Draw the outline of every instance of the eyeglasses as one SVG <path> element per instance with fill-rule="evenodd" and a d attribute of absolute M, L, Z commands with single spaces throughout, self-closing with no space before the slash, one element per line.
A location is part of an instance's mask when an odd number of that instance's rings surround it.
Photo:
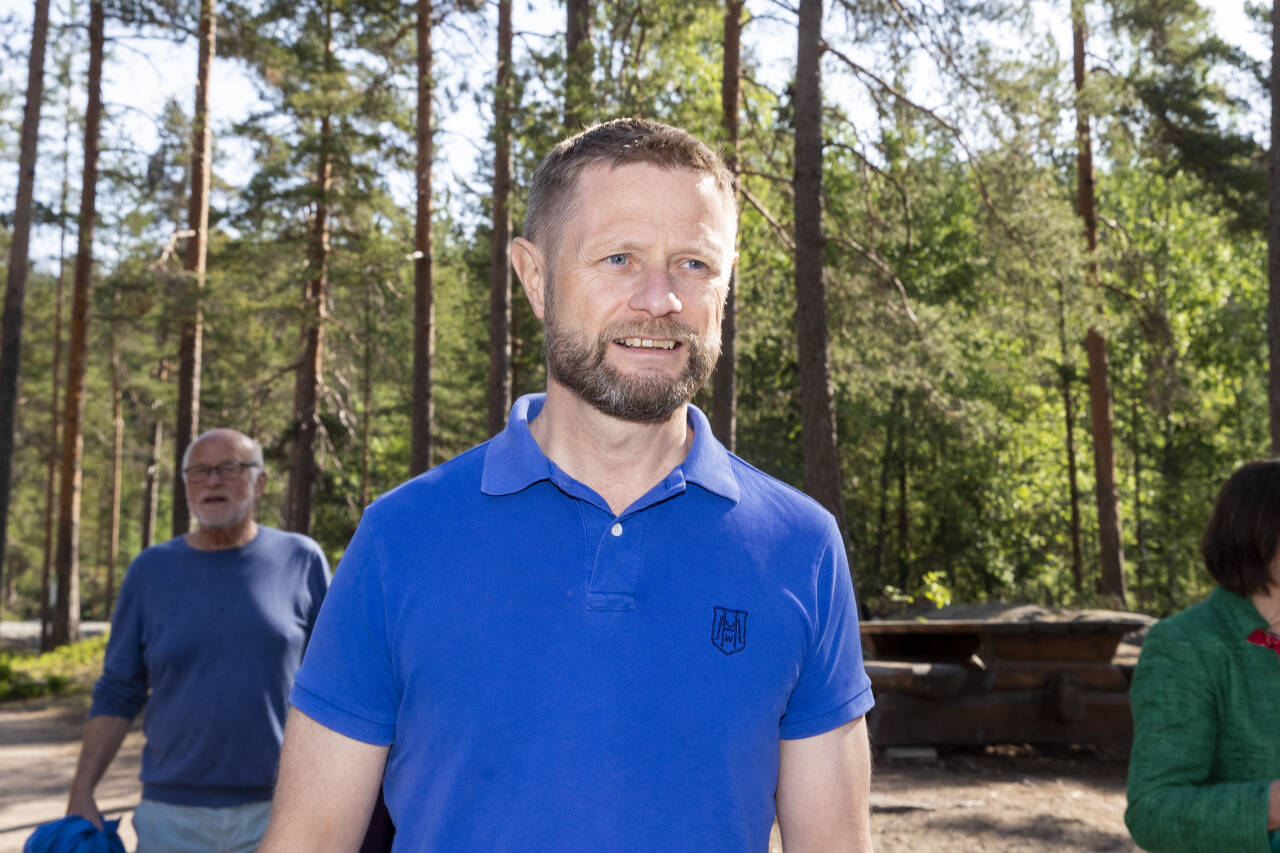
<path fill-rule="evenodd" d="M 243 470 L 260 467 L 257 463 L 236 461 L 226 461 L 213 466 L 207 465 L 192 465 L 183 470 L 189 483 L 200 483 L 206 481 L 212 473 L 216 472 L 221 480 L 229 480 L 239 476 Z"/>

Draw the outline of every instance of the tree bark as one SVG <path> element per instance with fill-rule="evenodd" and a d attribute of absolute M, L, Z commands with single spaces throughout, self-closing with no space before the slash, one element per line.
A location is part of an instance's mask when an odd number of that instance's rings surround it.
<path fill-rule="evenodd" d="M 63 310 L 66 263 L 67 199 L 70 189 L 70 92 L 68 86 L 63 142 L 63 173 L 60 191 L 59 220 L 59 263 L 55 286 L 54 350 L 51 369 L 49 451 L 46 466 L 46 499 L 44 517 L 44 533 L 40 593 L 40 651 L 51 649 L 51 632 L 52 613 L 50 597 L 50 579 L 54 556 L 54 535 L 57 487 L 61 459 L 60 434 L 61 422 L 59 396 L 62 385 L 62 366 Z M 68 62 L 66 73 L 70 75 Z"/>
<path fill-rule="evenodd" d="M 200 389 L 203 327 L 201 301 L 206 275 L 211 144 L 211 130 L 209 122 L 210 74 L 213 59 L 216 53 L 216 0 L 200 0 L 198 68 L 192 131 L 191 190 L 188 212 L 188 228 L 193 234 L 186 246 L 185 267 L 189 274 L 183 307 L 184 316 L 180 333 L 177 416 L 174 437 L 174 471 L 178 472 L 173 481 L 172 535 L 177 537 L 190 530 L 190 516 L 186 501 L 185 483 L 181 475 L 182 460 L 187 448 L 199 432 Z"/>
<path fill-rule="evenodd" d="M 370 442 L 371 438 L 372 380 L 373 342 L 376 331 L 372 325 L 371 296 L 371 285 L 366 281 L 364 307 L 361 433 L 361 478 L 360 505 L 362 511 L 369 505 L 371 497 L 370 476 L 369 476 L 371 456 Z"/>
<path fill-rule="evenodd" d="M 801 0 L 799 10 L 797 65 L 795 88 L 795 284 L 797 348 L 801 393 L 804 489 L 834 515 L 844 536 L 846 531 L 828 346 L 828 325 L 824 273 L 824 259 L 821 97 L 820 79 L 822 0 Z"/>
<path fill-rule="evenodd" d="M 77 640 L 79 633 L 79 544 L 82 476 L 84 388 L 87 357 L 89 306 L 93 258 L 93 239 L 96 220 L 96 191 L 99 137 L 102 108 L 101 86 L 104 48 L 104 10 L 101 0 L 90 0 L 88 95 L 85 124 L 83 179 L 72 303 L 65 410 L 56 561 L 57 587 L 50 645 L 56 647 Z"/>
<path fill-rule="evenodd" d="M 592 0 L 566 0 L 566 64 L 564 121 L 567 132 L 571 134 L 576 133 L 586 125 L 594 114 L 591 99 L 593 89 L 594 59 L 592 40 L 592 28 L 594 9 Z"/>
<path fill-rule="evenodd" d="M 20 143 L 18 184 L 11 236 L 10 254 L 3 314 L 0 318 L 0 590 L 5 589 L 4 579 L 8 513 L 11 493 L 11 477 L 21 352 L 21 339 L 24 321 L 24 306 L 28 269 L 41 105 L 43 98 L 43 76 L 49 17 L 49 0 L 35 0 L 28 68 L 28 82 Z"/>
<path fill-rule="evenodd" d="M 327 274 L 331 250 L 329 210 L 333 173 L 332 150 L 332 116 L 326 111 L 319 123 L 317 163 L 315 178 L 315 211 L 312 223 L 310 253 L 310 278 L 304 289 L 304 315 L 301 337 L 303 350 L 295 384 L 294 411 L 297 433 L 293 442 L 285 512 L 285 525 L 288 530 L 304 534 L 310 534 L 314 484 L 316 475 L 315 449 L 320 427 L 319 402 L 324 363 L 324 342 L 327 313 Z M 324 6 L 325 28 L 322 63 L 326 73 L 331 73 L 333 64 L 333 4 L 327 1 Z"/>
<path fill-rule="evenodd" d="M 1127 610 L 1121 526 L 1113 442 L 1113 414 L 1106 339 L 1096 326 L 1090 326 L 1086 335 L 1093 434 L 1101 568 L 1100 592 L 1113 598 L 1116 605 Z M 1089 117 L 1082 96 L 1085 79 L 1085 21 L 1083 0 L 1072 0 L 1074 82 L 1077 94 L 1078 182 L 1077 209 L 1083 223 L 1087 254 L 1086 269 L 1086 286 L 1096 294 L 1098 314 L 1102 313 L 1100 278 L 1097 260 L 1097 224 Z"/>
<path fill-rule="evenodd" d="M 1280 457 L 1280 2 L 1273 2 L 1272 15 L 1272 42 L 1273 50 L 1270 83 L 1271 101 L 1271 142 L 1268 161 L 1268 225 L 1267 229 L 1269 296 L 1267 318 L 1269 350 L 1269 416 L 1271 455 Z"/>
<path fill-rule="evenodd" d="M 1077 593 L 1083 592 L 1083 560 L 1080 503 L 1076 454 L 1075 423 L 1074 380 L 1075 368 L 1070 358 L 1068 339 L 1066 331 L 1066 312 L 1064 287 L 1059 280 L 1058 293 L 1058 327 L 1060 351 L 1062 362 L 1059 368 L 1060 380 L 1064 409 L 1065 439 L 1070 519 L 1069 533 L 1072 547 L 1072 567 L 1074 587 Z"/>
<path fill-rule="evenodd" d="M 411 446 L 410 475 L 415 476 L 431 467 L 433 406 L 432 372 L 435 342 L 435 311 L 433 289 L 432 193 L 433 129 L 432 97 L 433 93 L 431 36 L 432 32 L 431 0 L 418 0 L 417 33 L 417 62 L 418 66 L 416 207 L 414 269 L 414 371 L 411 410 Z"/>
<path fill-rule="evenodd" d="M 318 199 L 312 226 L 312 275 L 305 289 L 305 318 L 302 333 L 303 351 L 295 385 L 294 409 L 297 425 L 297 433 L 292 449 L 286 513 L 286 529 L 305 534 L 310 534 L 313 489 L 316 474 L 315 445 L 319 430 L 319 399 L 324 357 L 324 324 L 326 319 L 327 275 L 329 252 L 328 196 L 332 179 L 332 165 L 328 151 L 331 133 L 330 116 L 321 119 L 319 160 L 316 176 Z"/>
<path fill-rule="evenodd" d="M 712 393 L 711 425 L 713 434 L 732 452 L 736 450 L 736 356 L 737 330 L 736 297 L 738 282 L 736 273 L 731 278 L 721 325 L 721 353 L 716 367 Z M 725 133 L 726 160 L 730 169 L 736 176 L 739 170 L 738 150 L 740 139 L 739 109 L 740 95 L 740 41 L 744 0 L 726 0 L 724 16 L 724 52 L 722 74 L 722 121 Z"/>
<path fill-rule="evenodd" d="M 503 429 L 512 401 L 512 307 L 510 246 L 512 219 L 509 204 L 512 167 L 511 147 L 513 98 L 512 71 L 512 0 L 498 0 L 498 50 L 495 92 L 494 164 L 490 288 L 490 348 L 488 414 L 488 433 L 494 436 Z"/>
<path fill-rule="evenodd" d="M 1143 501 L 1142 494 L 1144 477 L 1142 432 L 1143 422 L 1140 412 L 1138 391 L 1141 380 L 1140 375 L 1135 377 L 1131 393 L 1130 408 L 1132 440 L 1134 495 L 1134 525 L 1135 543 L 1137 547 L 1137 561 L 1135 569 L 1135 582 L 1137 589 L 1138 608 L 1140 612 L 1146 609 L 1146 591 L 1148 576 L 1148 554 L 1146 544 Z"/>
<path fill-rule="evenodd" d="M 112 474 L 110 504 L 110 519 L 103 618 L 109 620 L 114 596 L 115 570 L 119 554 L 123 451 L 124 423 L 122 406 L 121 367 L 114 328 L 111 339 L 113 449 L 112 458 Z"/>

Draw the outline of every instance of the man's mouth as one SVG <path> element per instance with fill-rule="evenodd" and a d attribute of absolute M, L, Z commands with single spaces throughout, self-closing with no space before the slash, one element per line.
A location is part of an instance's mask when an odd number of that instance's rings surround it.
<path fill-rule="evenodd" d="M 614 343 L 620 344 L 628 348 L 650 348 L 666 350 L 672 350 L 678 346 L 678 342 L 669 339 L 665 340 L 636 337 L 625 337 L 627 338 L 616 339 Z"/>

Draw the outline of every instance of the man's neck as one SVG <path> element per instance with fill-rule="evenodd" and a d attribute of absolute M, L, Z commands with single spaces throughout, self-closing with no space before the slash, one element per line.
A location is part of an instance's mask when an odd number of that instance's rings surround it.
<path fill-rule="evenodd" d="M 548 383 L 545 405 L 530 426 L 531 433 L 546 456 L 570 476 L 591 488 L 603 497 L 617 516 L 656 484 L 684 459 L 692 442 L 692 432 L 687 423 L 686 408 L 682 406 L 666 420 L 654 423 L 635 423 L 604 414 L 553 380 Z"/>
<path fill-rule="evenodd" d="M 187 545 L 198 550 L 223 550 L 241 546 L 251 541 L 257 535 L 258 525 L 252 517 L 237 525 L 225 528 L 200 527 L 195 531 L 184 535 L 184 540 Z"/>

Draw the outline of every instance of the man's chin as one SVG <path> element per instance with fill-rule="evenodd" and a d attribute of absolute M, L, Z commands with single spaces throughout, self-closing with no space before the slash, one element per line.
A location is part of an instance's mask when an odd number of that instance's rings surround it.
<path fill-rule="evenodd" d="M 241 524 L 245 519 L 244 517 L 224 516 L 217 514 L 210 516 L 206 516 L 197 511 L 193 513 L 201 529 L 213 531 L 220 531 L 229 530 Z"/>

